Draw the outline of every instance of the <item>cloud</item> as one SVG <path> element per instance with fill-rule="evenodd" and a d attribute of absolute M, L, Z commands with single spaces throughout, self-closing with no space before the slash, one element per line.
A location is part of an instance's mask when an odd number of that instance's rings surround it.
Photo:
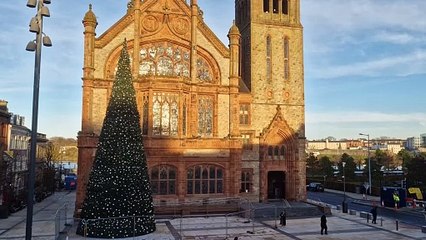
<path fill-rule="evenodd" d="M 306 119 L 306 123 L 312 124 L 325 123 L 383 123 L 387 122 L 388 123 L 392 122 L 395 123 L 399 122 L 414 123 L 425 125 L 426 123 L 426 113 L 419 112 L 409 113 L 388 113 L 376 112 L 354 111 L 336 111 L 334 112 L 312 113 L 307 113 Z"/>
<path fill-rule="evenodd" d="M 394 0 L 390 1 L 386 0 L 329 0 L 325 1 L 311 0 L 302 1 L 302 16 L 309 22 L 316 26 L 321 26 L 316 31 L 335 32 L 354 32 L 359 30 L 372 29 L 383 27 L 389 27 L 409 30 L 426 32 L 426 18 L 424 14 L 424 9 L 426 9 L 426 1 L 422 0 Z"/>
<path fill-rule="evenodd" d="M 329 65 L 326 67 L 321 66 L 313 70 L 313 74 L 318 78 L 336 78 L 352 76 L 383 76 L 383 74 L 390 75 L 405 76 L 413 74 L 421 74 L 426 73 L 426 50 L 417 50 L 403 55 L 391 56 L 387 56 L 380 59 L 352 63 L 344 65 Z"/>
<path fill-rule="evenodd" d="M 386 31 L 381 31 L 373 36 L 372 39 L 374 41 L 381 42 L 385 42 L 395 44 L 401 44 L 418 43 L 423 42 L 425 41 L 425 37 L 417 37 L 411 34 L 407 33 L 398 33 Z"/>

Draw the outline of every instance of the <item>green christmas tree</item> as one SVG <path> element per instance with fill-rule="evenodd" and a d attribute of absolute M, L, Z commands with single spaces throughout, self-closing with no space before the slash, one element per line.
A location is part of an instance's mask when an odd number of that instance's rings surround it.
<path fill-rule="evenodd" d="M 146 158 L 143 145 L 140 124 L 140 117 L 137 108 L 135 93 L 132 80 L 128 50 L 125 40 L 118 64 L 118 69 L 111 96 L 104 121 L 94 162 L 87 187 L 86 197 L 83 204 L 80 223 L 77 229 L 77 234 L 101 238 L 114 238 L 138 236 L 147 234 L 156 231 L 152 197 L 148 174 Z"/>

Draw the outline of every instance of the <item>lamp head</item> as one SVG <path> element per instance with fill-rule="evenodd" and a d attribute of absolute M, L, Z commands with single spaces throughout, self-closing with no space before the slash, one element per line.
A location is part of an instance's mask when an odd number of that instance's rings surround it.
<path fill-rule="evenodd" d="M 27 44 L 26 49 L 27 51 L 34 52 L 36 50 L 37 46 L 34 40 L 31 41 Z"/>
<path fill-rule="evenodd" d="M 40 11 L 41 15 L 45 17 L 50 17 L 50 13 L 49 9 L 45 6 L 43 6 Z"/>
<path fill-rule="evenodd" d="M 51 47 L 52 45 L 51 39 L 46 35 L 44 35 L 42 41 L 43 41 L 43 45 L 47 47 Z"/>
<path fill-rule="evenodd" d="M 43 0 L 43 3 L 46 4 L 50 4 L 51 2 L 51 0 Z"/>
<path fill-rule="evenodd" d="M 33 17 L 30 22 L 29 27 L 30 27 L 29 31 L 34 33 L 38 33 L 40 30 L 40 28 L 36 17 Z"/>
<path fill-rule="evenodd" d="M 35 8 L 37 3 L 37 0 L 28 0 L 27 5 L 26 6 L 31 8 Z"/>

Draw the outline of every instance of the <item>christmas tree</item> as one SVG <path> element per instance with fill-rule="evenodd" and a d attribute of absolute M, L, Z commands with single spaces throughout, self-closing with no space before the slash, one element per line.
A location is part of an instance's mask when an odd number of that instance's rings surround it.
<path fill-rule="evenodd" d="M 147 168 L 147 164 L 142 139 L 140 124 L 140 117 L 137 108 L 135 93 L 132 81 L 129 56 L 125 39 L 118 64 L 118 69 L 111 96 L 104 121 L 94 162 L 87 186 L 86 197 L 83 204 L 80 223 L 77 229 L 77 234 L 84 235 L 89 237 L 110 238 L 130 237 L 143 235 L 156 231 L 152 197 Z"/>

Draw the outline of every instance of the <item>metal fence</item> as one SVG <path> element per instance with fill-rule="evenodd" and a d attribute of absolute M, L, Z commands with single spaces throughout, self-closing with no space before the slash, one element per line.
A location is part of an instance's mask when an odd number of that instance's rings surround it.
<path fill-rule="evenodd" d="M 236 236 L 259 234 L 266 228 L 277 228 L 280 219 L 280 213 L 290 208 L 284 203 L 272 206 L 267 206 L 255 207 L 248 199 L 240 199 L 239 206 L 241 211 L 223 214 L 217 214 L 211 213 L 194 215 L 192 214 L 186 215 L 181 211 L 177 211 L 178 213 L 157 219 L 155 221 L 164 221 L 170 223 L 175 230 L 174 239 L 179 239 L 194 238 L 194 232 L 201 230 L 205 225 L 210 227 L 209 231 L 216 235 L 227 239 Z M 61 234 L 66 233 L 67 227 L 72 226 L 73 223 L 79 222 L 79 227 L 83 227 L 83 236 L 85 239 L 89 237 L 88 230 L 90 230 L 90 226 L 102 221 L 111 223 L 119 219 L 128 219 L 127 237 L 136 239 L 140 230 L 137 223 L 141 218 L 151 217 L 153 216 L 136 216 L 118 217 L 95 219 L 78 219 L 71 216 L 67 216 L 68 205 L 66 204 L 57 210 L 55 218 L 55 239 L 59 239 Z M 211 222 L 210 217 L 216 217 L 214 227 L 209 226 Z M 216 202 L 212 203 L 211 207 L 215 207 Z"/>
<path fill-rule="evenodd" d="M 72 216 L 68 216 L 67 212 L 69 208 L 68 204 L 64 204 L 56 211 L 55 216 L 55 239 L 59 239 L 60 234 L 63 233 L 64 233 L 64 231 L 67 227 L 72 226 L 73 220 Z"/>
<path fill-rule="evenodd" d="M 121 221 L 127 225 L 122 228 L 123 232 L 121 237 L 131 238 L 132 236 L 134 240 L 134 238 L 140 235 L 140 229 L 138 229 L 138 225 L 142 222 L 147 218 L 152 219 L 152 215 L 144 215 L 140 216 L 134 216 L 112 217 L 108 218 L 90 219 L 76 219 L 79 223 L 78 228 L 82 228 L 83 232 L 83 236 L 85 240 L 89 235 L 90 228 L 96 228 L 96 226 L 102 226 L 105 224 L 109 225 L 113 225 L 117 221 Z M 106 237 L 108 236 L 103 236 Z"/>

